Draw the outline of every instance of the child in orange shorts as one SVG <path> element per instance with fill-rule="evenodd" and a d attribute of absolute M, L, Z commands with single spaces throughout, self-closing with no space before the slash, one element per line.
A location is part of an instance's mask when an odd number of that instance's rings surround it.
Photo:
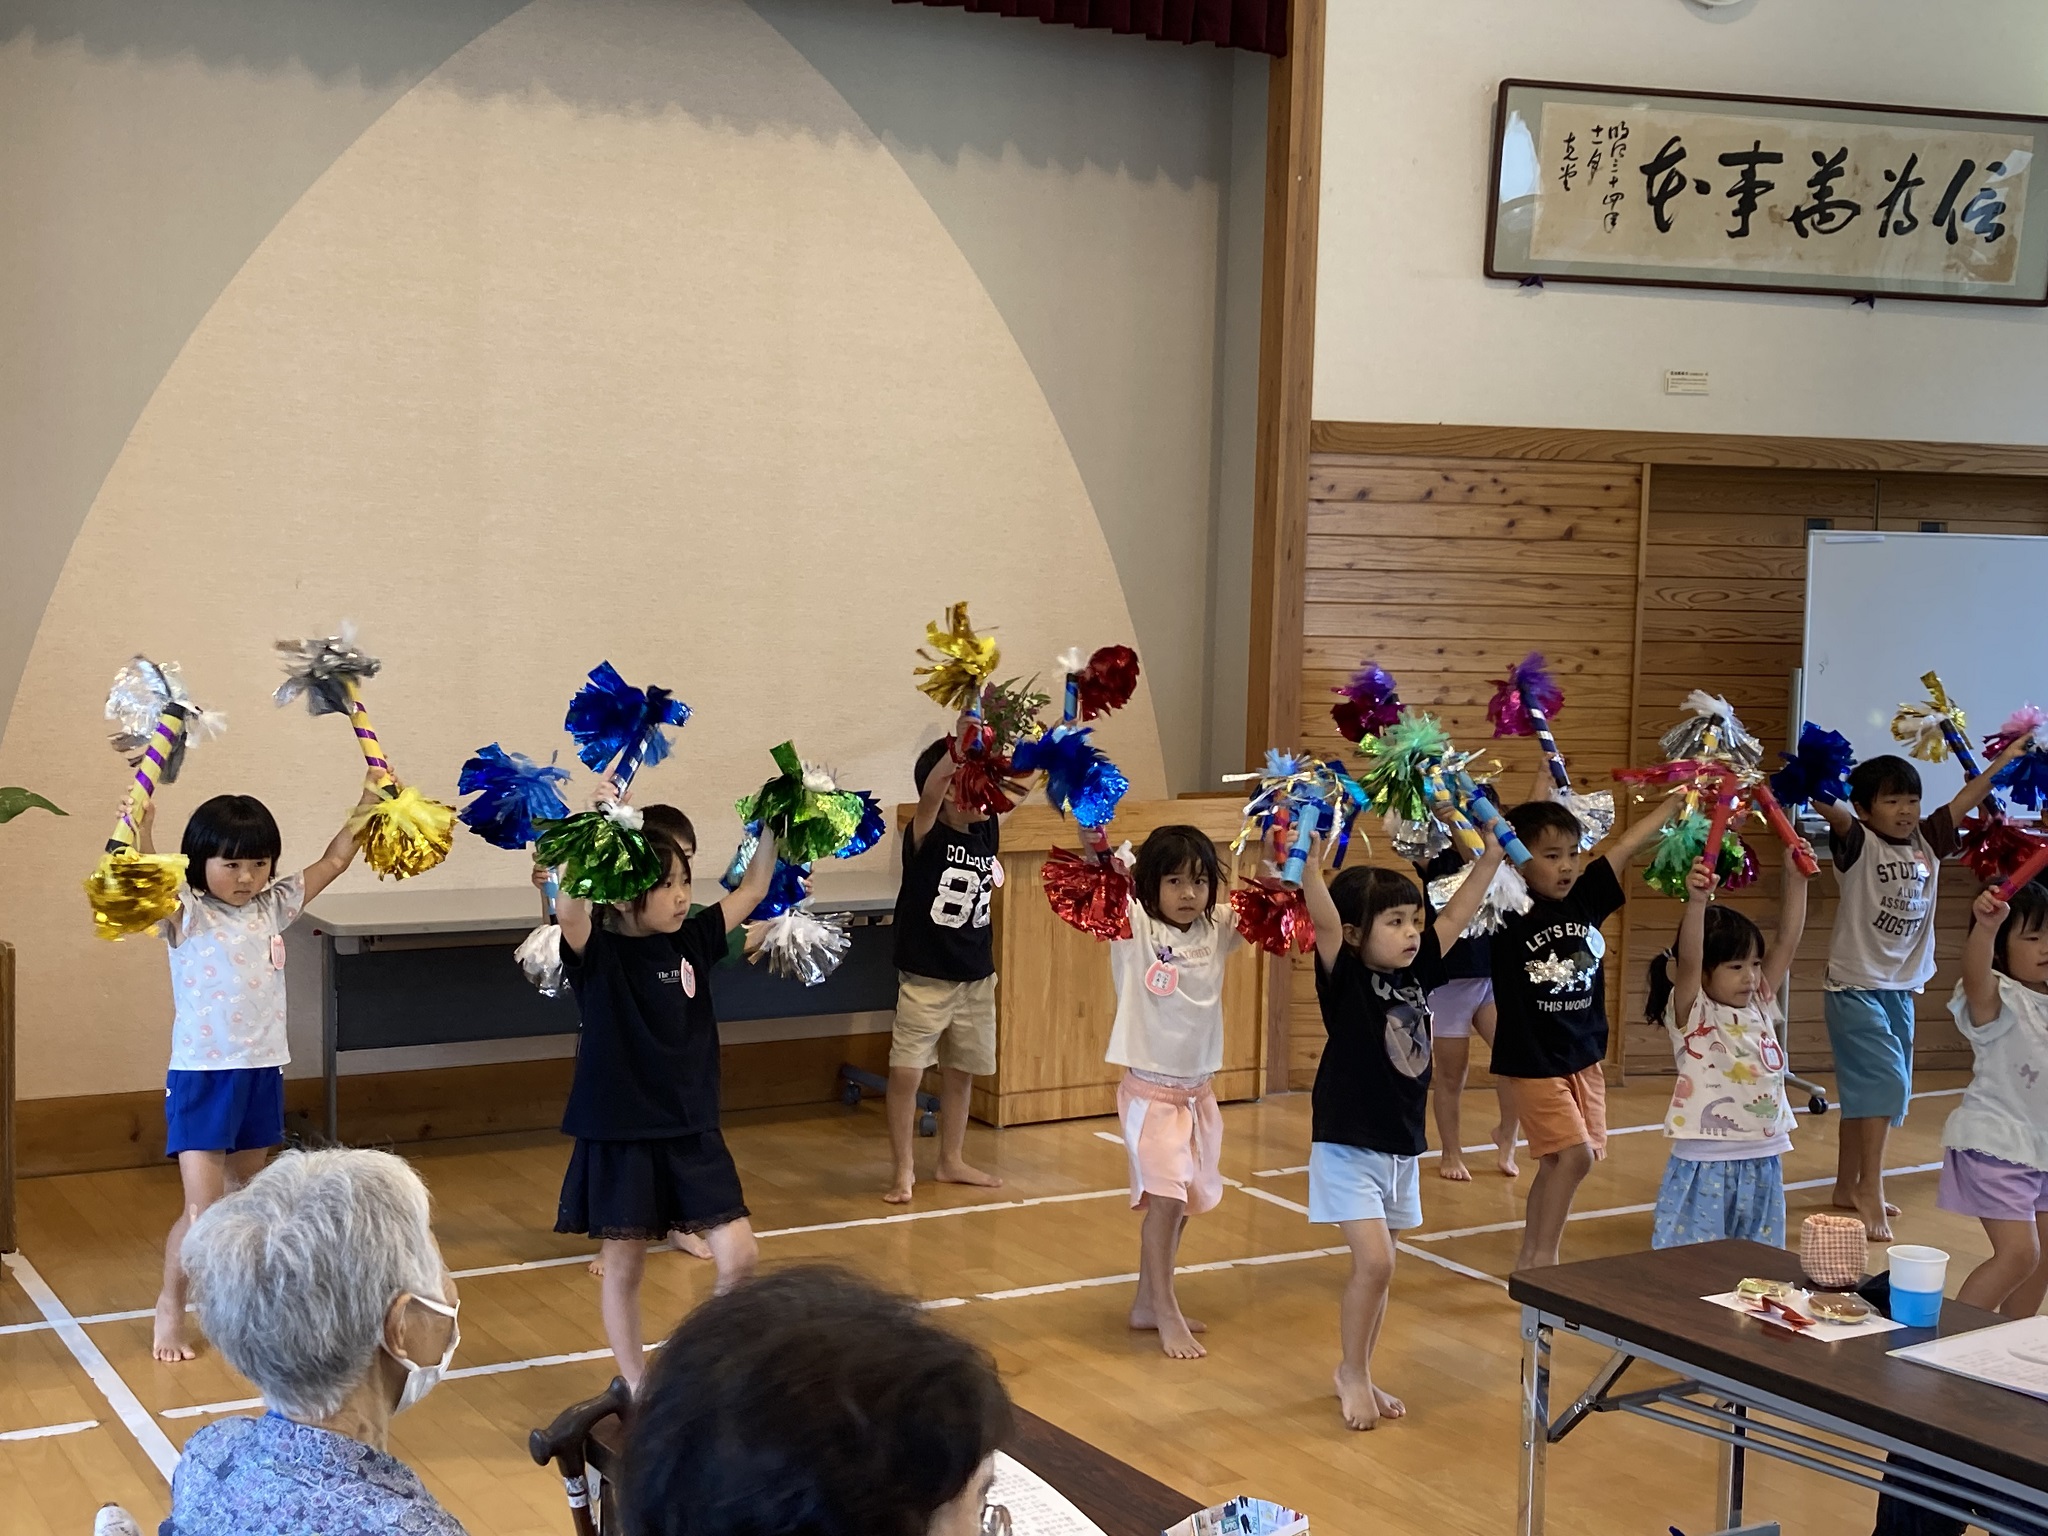
<path fill-rule="evenodd" d="M 1660 832 L 1665 815 L 1647 816 L 1610 838 L 1604 856 L 1585 862 L 1579 821 L 1565 805 L 1548 799 L 1527 802 L 1506 814 L 1531 859 L 1521 867 L 1533 900 L 1528 912 L 1510 916 L 1490 942 L 1497 1021 L 1491 1072 L 1503 1081 L 1538 1170 L 1529 1194 L 1517 1270 L 1555 1264 L 1576 1189 L 1607 1145 L 1603 1067 L 1608 1044 L 1601 923 L 1625 904 L 1619 872 Z"/>

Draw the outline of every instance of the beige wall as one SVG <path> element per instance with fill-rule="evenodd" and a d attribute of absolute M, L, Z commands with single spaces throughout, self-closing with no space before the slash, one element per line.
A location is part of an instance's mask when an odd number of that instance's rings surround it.
<path fill-rule="evenodd" d="M 280 815 L 290 863 L 311 858 L 350 798 L 360 765 L 346 727 L 270 708 L 271 641 L 353 616 L 385 663 L 375 713 L 400 772 L 446 798 L 463 755 L 493 737 L 531 752 L 558 744 L 561 706 L 583 670 L 607 655 L 632 679 L 671 682 L 699 713 L 644 793 L 684 803 L 712 848 L 737 834 L 730 800 L 764 776 L 766 747 L 785 736 L 890 799 L 908 793 L 908 760 L 942 720 L 909 685 L 910 646 L 943 603 L 968 596 L 1020 670 L 1041 669 L 1064 644 L 1144 639 L 1073 448 L 991 290 L 900 161 L 805 56 L 739 0 L 539 0 L 482 33 L 382 108 L 275 221 L 193 327 L 122 441 L 54 583 L 0 747 L 0 779 L 57 790 L 79 815 L 10 824 L 0 926 L 21 948 L 22 1096 L 143 1089 L 161 1078 L 167 1011 L 162 957 L 151 940 L 106 947 L 91 938 L 76 884 L 93 860 L 123 770 L 105 744 L 97 707 L 113 668 L 132 649 L 182 661 L 197 697 L 230 713 L 233 727 L 166 796 L 166 843 L 194 799 L 227 789 L 261 794 Z M 1104 734 L 1144 795 L 1168 788 L 1161 719 L 1150 691 Z M 0 66 L 33 69 L 54 46 L 75 71 L 188 69 L 182 58 L 114 57 L 15 35 Z M 521 862 L 466 838 L 436 879 L 468 886 L 518 884 Z M 1184 525 L 1160 525 L 1158 538 L 1212 547 L 1216 490 L 1196 476 Z M 1182 195 L 1208 210 L 1208 313 L 1219 311 L 1217 188 L 1192 177 Z M 1186 602 L 1203 611 L 1214 573 L 1198 563 Z M 1201 710 L 1207 675 L 1174 683 Z"/>

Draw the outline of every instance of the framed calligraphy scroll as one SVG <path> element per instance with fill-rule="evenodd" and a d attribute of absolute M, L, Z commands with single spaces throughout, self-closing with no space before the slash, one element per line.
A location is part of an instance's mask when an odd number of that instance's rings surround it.
<path fill-rule="evenodd" d="M 1740 289 L 2048 306 L 2048 210 L 2030 231 L 2026 226 L 2033 162 L 2048 145 L 2048 118 L 1705 93 L 1684 94 L 1512 79 L 1501 84 L 1495 120 L 1485 273 L 1489 277 Z"/>

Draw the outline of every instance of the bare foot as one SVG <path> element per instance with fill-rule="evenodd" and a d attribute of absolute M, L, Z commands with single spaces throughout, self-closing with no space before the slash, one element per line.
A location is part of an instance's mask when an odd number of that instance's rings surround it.
<path fill-rule="evenodd" d="M 1197 1359 L 1206 1356 L 1206 1350 L 1193 1336 L 1193 1324 L 1176 1312 L 1162 1320 L 1157 1326 L 1159 1341 L 1164 1354 L 1174 1359 Z"/>
<path fill-rule="evenodd" d="M 1438 1176 L 1442 1179 L 1457 1182 L 1470 1182 L 1471 1175 L 1462 1158 L 1454 1159 L 1447 1154 L 1440 1162 Z"/>
<path fill-rule="evenodd" d="M 1831 1202 L 1832 1208 L 1860 1212 L 1862 1208 L 1857 1200 L 1852 1197 L 1847 1199 L 1841 1198 L 1838 1190 L 1837 1197 Z M 1888 1217 L 1901 1215 L 1901 1207 L 1887 1200 L 1884 1204 L 1884 1214 Z"/>
<path fill-rule="evenodd" d="M 1348 1367 L 1340 1365 L 1333 1378 L 1343 1417 L 1347 1426 L 1353 1430 L 1368 1431 L 1376 1428 L 1383 1414 L 1381 1403 L 1382 1395 L 1373 1388 L 1369 1376 L 1352 1374 Z"/>
<path fill-rule="evenodd" d="M 1497 1150 L 1496 1165 L 1502 1175 L 1509 1178 L 1519 1177 L 1519 1166 L 1516 1158 L 1514 1137 L 1503 1127 L 1495 1127 L 1494 1138 Z"/>
<path fill-rule="evenodd" d="M 701 1260 L 713 1259 L 713 1252 L 708 1242 L 701 1234 L 685 1231 L 679 1228 L 671 1230 L 668 1241 L 672 1249 Z"/>
<path fill-rule="evenodd" d="M 888 1203 L 898 1205 L 907 1205 L 911 1201 L 915 1185 L 914 1171 L 904 1170 L 897 1173 L 891 1185 L 882 1198 Z"/>
<path fill-rule="evenodd" d="M 1373 1394 L 1382 1418 L 1389 1419 L 1404 1418 L 1407 1410 L 1404 1402 L 1374 1385 Z"/>
<path fill-rule="evenodd" d="M 1129 1318 L 1129 1327 L 1134 1330 L 1152 1330 L 1158 1327 L 1152 1308 L 1147 1304 L 1141 1302 L 1133 1305 Z M 1206 1324 L 1200 1320 L 1188 1317 L 1183 1314 L 1181 1320 L 1184 1327 L 1192 1334 L 1202 1334 L 1206 1332 Z"/>
<path fill-rule="evenodd" d="M 937 1181 L 986 1188 L 1001 1188 L 1004 1182 L 1000 1177 L 980 1171 L 963 1162 L 942 1162 L 937 1166 L 936 1175 Z"/>
<path fill-rule="evenodd" d="M 1893 1237 L 1888 1217 L 1897 1213 L 1896 1208 L 1882 1202 L 1873 1201 L 1866 1205 L 1858 1205 L 1857 1210 L 1864 1222 L 1869 1239 L 1874 1242 L 1890 1242 Z"/>
<path fill-rule="evenodd" d="M 187 1341 L 183 1308 L 172 1299 L 160 1297 L 155 1312 L 152 1353 L 154 1360 L 164 1363 L 178 1363 L 193 1360 L 197 1353 Z"/>
<path fill-rule="evenodd" d="M 587 1266 L 587 1273 L 596 1278 L 602 1279 L 604 1274 L 604 1265 L 601 1257 L 592 1257 Z"/>

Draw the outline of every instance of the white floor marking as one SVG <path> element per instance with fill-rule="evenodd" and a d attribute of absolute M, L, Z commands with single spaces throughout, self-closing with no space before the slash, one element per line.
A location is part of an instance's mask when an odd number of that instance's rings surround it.
<path fill-rule="evenodd" d="M 1465 1277 L 1481 1281 L 1503 1290 L 1507 1289 L 1507 1282 L 1502 1278 L 1429 1252 L 1406 1241 L 1397 1241 L 1395 1245 L 1398 1252 L 1407 1254 Z"/>
<path fill-rule="evenodd" d="M 1098 1130 L 1092 1134 L 1098 1139 L 1122 1147 L 1126 1145 L 1124 1138 L 1119 1134 Z"/>
<path fill-rule="evenodd" d="M 86 1420 L 11 1431 L 0 1432 L 0 1442 L 16 1442 L 67 1435 L 97 1428 L 99 1420 Z"/>
<path fill-rule="evenodd" d="M 0 1260 L 48 1322 L 116 1415 L 168 1482 L 179 1455 L 157 1424 L 81 1326 L 23 1254 L 0 1255 Z"/>
<path fill-rule="evenodd" d="M 146 1308 L 89 1315 L 70 1319 L 80 1326 L 87 1326 L 154 1317 L 154 1308 Z M 30 1322 L 0 1325 L 0 1336 L 50 1330 L 56 1325 L 46 1319 Z"/>

